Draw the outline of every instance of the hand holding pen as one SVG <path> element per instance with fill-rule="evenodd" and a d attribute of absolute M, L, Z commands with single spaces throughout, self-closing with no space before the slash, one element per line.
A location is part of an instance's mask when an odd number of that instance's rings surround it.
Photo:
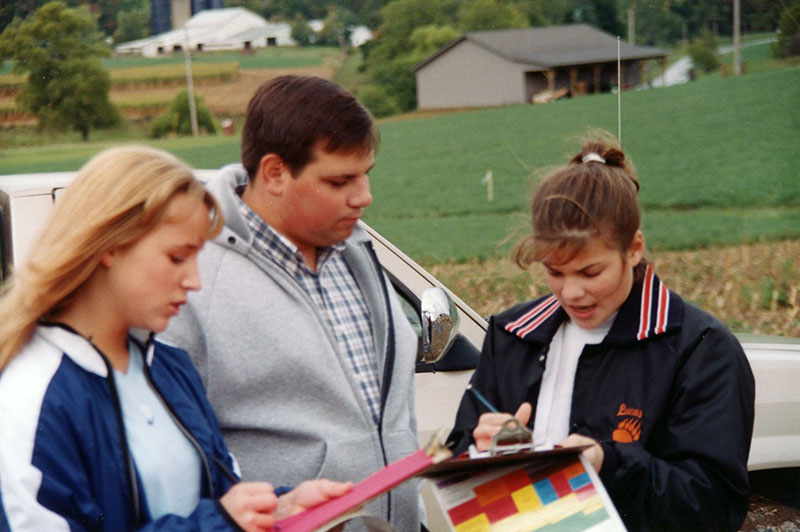
<path fill-rule="evenodd" d="M 510 413 L 501 413 L 477 390 L 470 383 L 466 389 L 490 412 L 481 415 L 478 421 L 478 424 L 473 431 L 473 435 L 478 451 L 484 451 L 491 447 L 493 436 L 499 432 L 504 422 L 512 417 Z M 513 416 L 525 427 L 529 421 L 532 413 L 532 405 L 528 402 L 522 403 Z"/>

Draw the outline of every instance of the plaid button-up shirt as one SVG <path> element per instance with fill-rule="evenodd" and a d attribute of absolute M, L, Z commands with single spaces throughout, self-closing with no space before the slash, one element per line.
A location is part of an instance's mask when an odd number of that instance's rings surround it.
<path fill-rule="evenodd" d="M 352 370 L 375 423 L 379 423 L 380 399 L 380 387 L 376 362 L 374 340 L 370 316 L 364 297 L 343 257 L 344 243 L 318 249 L 317 272 L 313 272 L 307 265 L 302 254 L 294 244 L 267 225 L 238 195 L 241 211 L 254 235 L 256 249 L 288 273 L 308 295 L 324 316 L 330 330 L 334 332 L 339 349 L 347 355 Z"/>

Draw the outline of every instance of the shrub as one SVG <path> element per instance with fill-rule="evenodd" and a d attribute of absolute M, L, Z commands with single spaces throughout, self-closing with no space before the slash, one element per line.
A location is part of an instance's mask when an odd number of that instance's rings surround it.
<path fill-rule="evenodd" d="M 177 94 L 166 111 L 151 123 L 151 137 L 158 138 L 169 134 L 186 135 L 191 135 L 192 131 L 189 104 L 188 91 L 184 89 Z M 197 119 L 198 129 L 215 135 L 219 130 L 216 119 L 209 109 L 205 105 L 199 94 L 194 96 Z"/>
<path fill-rule="evenodd" d="M 695 67 L 705 73 L 711 73 L 715 71 L 719 68 L 720 64 L 716 51 L 716 45 L 713 38 L 705 36 L 689 45 L 688 52 Z"/>
<path fill-rule="evenodd" d="M 366 85 L 358 91 L 357 96 L 363 105 L 368 108 L 374 117 L 382 117 L 400 113 L 400 109 L 395 99 L 388 94 L 387 90 L 382 87 L 375 85 Z"/>

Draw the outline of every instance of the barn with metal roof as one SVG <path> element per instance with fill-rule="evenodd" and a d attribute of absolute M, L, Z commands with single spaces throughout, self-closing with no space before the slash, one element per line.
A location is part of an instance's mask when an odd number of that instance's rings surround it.
<path fill-rule="evenodd" d="M 275 45 L 280 46 L 291 46 L 297 44 L 291 37 L 291 26 L 287 23 L 272 23 L 244 8 L 231 8 L 203 10 L 194 15 L 181 27 L 143 39 L 120 44 L 115 47 L 115 52 L 119 54 L 137 54 L 149 57 L 154 57 L 179 51 L 188 45 L 191 50 L 201 51 L 206 50 L 250 50 L 256 48 Z"/>
<path fill-rule="evenodd" d="M 624 89 L 644 82 L 645 61 L 656 60 L 663 64 L 668 52 L 652 47 L 632 45 L 587 24 L 475 32 L 467 33 L 443 47 L 413 67 L 416 77 L 419 109 L 492 106 L 528 103 L 539 95 L 548 93 L 572 96 L 608 91 L 617 85 L 617 68 L 618 48 Z"/>

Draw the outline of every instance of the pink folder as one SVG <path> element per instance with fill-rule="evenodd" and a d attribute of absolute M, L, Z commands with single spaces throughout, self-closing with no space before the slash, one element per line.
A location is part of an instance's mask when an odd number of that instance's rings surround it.
<path fill-rule="evenodd" d="M 436 458 L 427 454 L 426 449 L 423 448 L 403 459 L 397 461 L 371 475 L 354 486 L 351 491 L 337 498 L 330 500 L 302 513 L 290 517 L 277 522 L 275 526 L 275 531 L 286 532 L 311 532 L 340 516 L 360 506 L 426 469 L 435 463 Z"/>

